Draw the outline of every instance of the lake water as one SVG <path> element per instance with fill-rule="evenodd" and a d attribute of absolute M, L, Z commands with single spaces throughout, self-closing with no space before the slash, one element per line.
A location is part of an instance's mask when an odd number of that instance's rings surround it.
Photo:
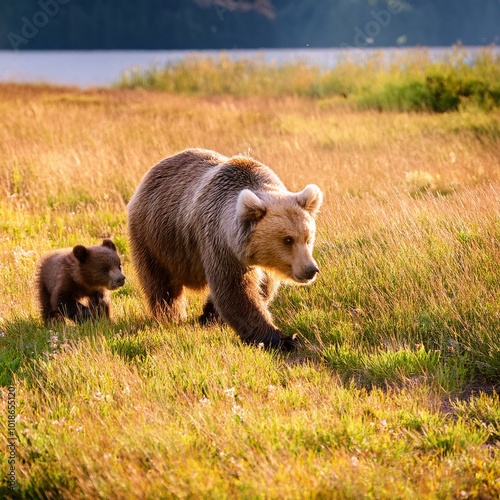
<path fill-rule="evenodd" d="M 321 49 L 299 49 L 228 50 L 224 51 L 55 51 L 0 51 L 0 82 L 17 82 L 48 83 L 79 86 L 84 88 L 95 86 L 109 86 L 116 82 L 122 73 L 133 68 L 147 68 L 155 64 L 160 66 L 170 63 L 174 63 L 190 55 L 216 58 L 223 53 L 234 59 L 240 59 L 260 57 L 266 61 L 281 64 L 299 60 L 326 68 L 334 67 L 342 56 L 347 56 L 361 60 L 374 52 L 382 52 L 389 58 L 413 49 L 400 48 L 382 49 L 329 48 Z M 444 57 L 452 52 L 453 48 L 431 48 L 429 53 L 437 59 Z M 481 48 L 467 48 L 468 53 L 472 56 Z M 500 48 L 496 47 L 495 52 L 500 55 Z"/>

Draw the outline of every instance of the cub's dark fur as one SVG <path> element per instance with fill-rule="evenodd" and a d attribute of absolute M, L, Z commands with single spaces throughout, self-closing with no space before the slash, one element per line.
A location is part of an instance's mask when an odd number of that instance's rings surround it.
<path fill-rule="evenodd" d="M 52 319 L 62 320 L 66 317 L 76 322 L 80 322 L 101 317 L 111 318 L 111 304 L 109 291 L 121 287 L 125 281 L 125 277 L 121 271 L 121 264 L 115 244 L 109 239 L 104 239 L 101 245 L 87 247 L 82 245 L 77 245 L 73 248 L 58 250 L 44 257 L 39 265 L 38 276 L 38 283 L 39 299 L 43 318 L 46 322 Z"/>

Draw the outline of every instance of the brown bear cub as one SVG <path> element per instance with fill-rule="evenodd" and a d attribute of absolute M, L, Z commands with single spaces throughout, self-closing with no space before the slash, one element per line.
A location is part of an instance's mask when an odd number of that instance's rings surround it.
<path fill-rule="evenodd" d="M 208 285 L 209 295 L 200 318 L 202 325 L 221 320 L 234 329 L 244 342 L 289 350 L 295 345 L 293 338 L 284 336 L 274 324 L 268 307 L 282 280 L 305 284 L 314 281 L 319 269 L 312 255 L 315 236 L 315 217 L 322 203 L 323 196 L 320 188 L 311 183 L 298 193 L 291 193 L 270 168 L 249 157 L 241 156 L 229 158 L 209 150 L 191 149 L 164 159 L 148 171 L 128 205 L 128 230 L 132 255 L 139 279 L 153 314 L 158 318 L 184 319 L 187 314 L 183 288 L 202 289 Z"/>
<path fill-rule="evenodd" d="M 109 239 L 104 239 L 101 245 L 87 247 L 82 245 L 77 245 L 72 249 L 64 249 L 56 251 L 44 257 L 41 262 L 38 271 L 38 283 L 39 297 L 43 319 L 47 322 L 52 319 L 61 320 L 68 318 L 76 322 L 80 322 L 101 317 L 111 318 L 111 304 L 109 290 L 114 290 L 124 285 L 125 277 L 121 271 L 121 264 L 115 244 Z"/>

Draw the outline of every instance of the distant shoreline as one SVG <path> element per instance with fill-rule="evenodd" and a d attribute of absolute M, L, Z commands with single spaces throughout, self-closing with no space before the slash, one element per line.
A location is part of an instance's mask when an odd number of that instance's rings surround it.
<path fill-rule="evenodd" d="M 500 47 L 469 46 L 465 47 L 399 47 L 337 48 L 265 49 L 190 50 L 45 50 L 0 51 L 0 82 L 35 83 L 43 83 L 61 85 L 72 85 L 84 88 L 93 87 L 106 87 L 117 83 L 123 73 L 132 69 L 145 69 L 154 65 L 161 66 L 168 64 L 174 64 L 189 56 L 199 56 L 209 58 L 216 58 L 225 53 L 234 60 L 243 59 L 261 58 L 268 63 L 283 64 L 289 62 L 300 61 L 323 68 L 332 68 L 338 63 L 339 59 L 347 54 L 351 57 L 363 59 L 370 54 L 381 52 L 391 55 L 421 50 L 429 53 L 438 59 L 458 50 L 473 54 L 486 49 L 491 50 L 500 55 Z"/>

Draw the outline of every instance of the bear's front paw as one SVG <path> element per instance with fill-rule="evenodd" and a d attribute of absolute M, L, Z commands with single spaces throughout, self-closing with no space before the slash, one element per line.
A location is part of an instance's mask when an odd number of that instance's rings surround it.
<path fill-rule="evenodd" d="M 289 352 L 293 351 L 298 348 L 299 344 L 300 346 L 299 338 L 297 333 L 296 333 L 291 336 L 286 336 L 282 337 L 279 347 L 281 351 L 285 352 Z"/>
<path fill-rule="evenodd" d="M 267 349 L 274 350 L 279 350 L 283 352 L 290 352 L 294 350 L 299 346 L 299 342 L 298 335 L 294 334 L 291 336 L 284 336 L 280 334 L 279 336 L 275 336 L 267 342 L 261 343 L 257 345 L 261 345 Z"/>

